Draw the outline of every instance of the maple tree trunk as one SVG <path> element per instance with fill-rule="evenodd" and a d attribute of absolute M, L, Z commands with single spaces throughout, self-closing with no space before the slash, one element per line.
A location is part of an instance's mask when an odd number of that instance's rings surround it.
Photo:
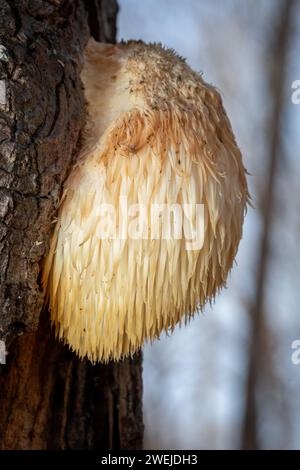
<path fill-rule="evenodd" d="M 75 161 L 86 116 L 80 73 L 84 46 L 91 34 L 97 40 L 114 42 L 116 30 L 115 25 L 117 6 L 115 0 L 0 0 L 0 260 L 0 340 L 5 341 L 8 353 L 5 365 L 0 365 L 0 449 L 139 449 L 142 445 L 143 426 L 142 417 L 142 356 L 138 355 L 131 359 L 117 363 L 92 365 L 88 360 L 80 360 L 65 346 L 56 340 L 50 328 L 48 311 L 42 311 L 43 297 L 39 276 L 41 260 L 47 252 L 55 215 L 62 186 L 71 165 Z"/>

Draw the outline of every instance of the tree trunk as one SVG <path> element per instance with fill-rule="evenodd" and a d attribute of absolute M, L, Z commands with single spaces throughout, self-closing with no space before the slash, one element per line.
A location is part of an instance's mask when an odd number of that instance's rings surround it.
<path fill-rule="evenodd" d="M 0 229 L 0 339 L 6 342 L 8 353 L 5 365 L 0 366 L 0 448 L 5 449 L 137 449 L 141 447 L 143 430 L 141 404 L 142 397 L 141 356 L 118 363 L 92 365 L 88 360 L 80 360 L 56 339 L 50 329 L 49 314 L 46 310 L 40 315 L 43 303 L 43 295 L 39 281 L 40 262 L 47 251 L 62 185 L 76 156 L 85 119 L 84 98 L 80 77 L 83 49 L 91 33 L 98 40 L 114 42 L 117 6 L 114 0 L 0 0 L 0 159 L 0 212 L 1 216 Z"/>

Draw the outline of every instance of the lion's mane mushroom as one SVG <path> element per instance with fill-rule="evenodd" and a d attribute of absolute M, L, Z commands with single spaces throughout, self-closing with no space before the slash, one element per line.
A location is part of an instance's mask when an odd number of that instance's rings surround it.
<path fill-rule="evenodd" d="M 43 270 L 43 282 L 58 337 L 63 339 L 81 357 L 87 356 L 91 361 L 118 359 L 133 353 L 140 348 L 145 340 L 152 340 L 182 320 L 190 317 L 218 292 L 225 282 L 234 260 L 242 233 L 245 210 L 249 197 L 242 158 L 218 92 L 195 72 L 173 51 L 155 44 L 147 45 L 140 41 L 109 45 L 91 40 L 87 46 L 82 76 L 88 107 L 88 117 L 81 154 L 65 184 L 51 245 Z M 160 217 L 152 221 L 151 227 L 144 226 L 143 236 L 131 238 L 128 234 L 128 218 L 120 208 L 121 198 L 127 202 L 127 208 L 136 203 L 143 205 L 149 218 L 151 207 L 161 203 L 167 207 L 204 204 L 203 245 L 187 249 L 187 242 L 196 218 L 196 209 L 184 214 L 182 237 L 164 238 L 162 224 L 175 225 L 172 217 L 167 221 Z M 105 229 L 103 219 L 105 210 L 107 224 L 117 229 L 104 238 Z M 109 214 L 108 205 L 115 209 L 115 214 Z"/>

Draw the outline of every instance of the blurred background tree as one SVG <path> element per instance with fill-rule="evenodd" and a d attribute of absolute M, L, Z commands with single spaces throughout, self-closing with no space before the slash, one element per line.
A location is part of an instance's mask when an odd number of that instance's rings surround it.
<path fill-rule="evenodd" d="M 204 78 L 220 90 L 247 167 L 251 175 L 248 179 L 254 207 L 249 209 L 236 264 L 228 281 L 228 288 L 218 296 L 212 308 L 207 306 L 204 315 L 198 316 L 185 328 L 178 328 L 174 334 L 146 347 L 144 363 L 144 411 L 147 448 L 295 448 L 300 448 L 300 411 L 297 398 L 300 385 L 300 369 L 291 362 L 292 341 L 300 338 L 299 298 L 300 294 L 299 260 L 300 198 L 300 166 L 298 152 L 300 141 L 300 105 L 291 104 L 292 82 L 300 77 L 300 29 L 300 2 L 296 0 L 266 0 L 262 2 L 252 2 L 205 0 L 164 0 L 119 0 L 118 38 L 131 38 L 160 42 L 177 50 L 197 70 L 203 72 Z"/>
<path fill-rule="evenodd" d="M 278 10 L 278 17 L 274 19 L 274 28 L 266 48 L 265 55 L 270 61 L 265 74 L 268 74 L 271 105 L 266 127 L 269 138 L 269 152 L 266 156 L 267 167 L 264 187 L 261 188 L 259 204 L 259 209 L 261 213 L 262 225 L 261 238 L 259 242 L 258 251 L 256 282 L 252 304 L 249 309 L 250 321 L 250 333 L 249 354 L 246 391 L 245 412 L 242 448 L 247 449 L 258 449 L 260 446 L 258 418 L 260 414 L 259 404 L 257 395 L 265 390 L 277 388 L 277 382 L 274 377 L 272 353 L 270 346 L 272 342 L 272 333 L 269 329 L 264 318 L 265 296 L 268 283 L 269 267 L 269 260 L 272 255 L 271 241 L 273 216 L 276 211 L 277 181 L 281 160 L 284 156 L 284 132 L 282 118 L 285 111 L 285 100 L 284 91 L 287 84 L 288 54 L 292 36 L 293 14 L 294 0 L 285 0 Z M 277 410 L 284 416 L 280 402 Z"/>

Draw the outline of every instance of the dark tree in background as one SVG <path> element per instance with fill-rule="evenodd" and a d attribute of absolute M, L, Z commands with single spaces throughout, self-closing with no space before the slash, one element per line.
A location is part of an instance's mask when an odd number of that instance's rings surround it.
<path fill-rule="evenodd" d="M 262 219 L 262 229 L 257 267 L 254 301 L 250 309 L 251 327 L 251 334 L 249 352 L 249 363 L 247 375 L 245 409 L 241 448 L 248 450 L 260 448 L 259 423 L 259 417 L 258 394 L 263 375 L 272 381 L 272 354 L 266 354 L 266 350 L 270 349 L 267 326 L 265 321 L 264 314 L 270 259 L 272 255 L 271 244 L 273 217 L 275 212 L 276 194 L 280 161 L 283 157 L 283 142 L 284 138 L 282 117 L 284 113 L 284 92 L 287 81 L 289 50 L 293 28 L 295 0 L 282 0 L 276 16 L 277 23 L 272 30 L 273 36 L 266 54 L 270 61 L 268 70 L 271 99 L 271 111 L 268 126 L 268 133 L 270 144 L 267 166 L 267 174 L 265 180 L 265 186 L 261 196 L 260 207 Z M 271 383 L 270 388 L 276 387 L 276 383 Z"/>
<path fill-rule="evenodd" d="M 0 0 L 0 180 L 0 275 L 1 279 L 0 302 L 0 339 L 5 340 L 8 351 L 7 364 L 0 366 L 0 449 L 91 449 L 110 448 L 137 449 L 142 446 L 142 403 L 141 356 L 115 364 L 93 365 L 86 360 L 81 360 L 55 339 L 50 327 L 48 311 L 42 313 L 43 297 L 39 279 L 40 263 L 47 251 L 63 183 L 77 155 L 85 119 L 84 97 L 80 77 L 84 47 L 90 35 L 101 41 L 114 42 L 117 7 L 115 0 Z"/>

